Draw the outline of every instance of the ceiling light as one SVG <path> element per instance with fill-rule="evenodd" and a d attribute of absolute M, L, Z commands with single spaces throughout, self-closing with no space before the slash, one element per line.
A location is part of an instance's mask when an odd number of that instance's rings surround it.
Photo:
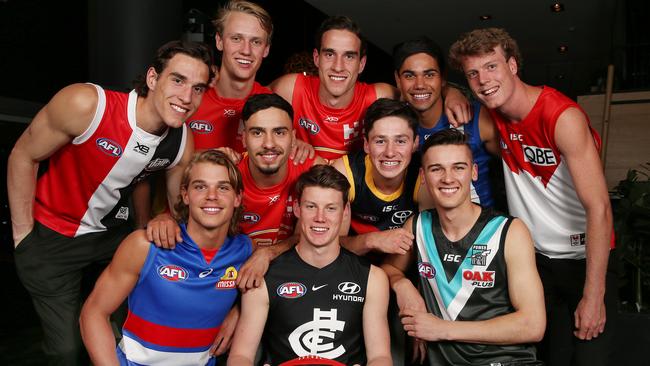
<path fill-rule="evenodd" d="M 564 45 L 560 45 L 557 49 L 560 54 L 563 54 L 568 52 L 568 46 Z"/>
<path fill-rule="evenodd" d="M 493 16 L 487 14 L 479 16 L 479 19 L 483 21 L 489 20 L 493 18 L 491 17 Z"/>
<path fill-rule="evenodd" d="M 555 3 L 550 6 L 551 11 L 556 13 L 564 11 L 564 5 L 561 3 Z"/>

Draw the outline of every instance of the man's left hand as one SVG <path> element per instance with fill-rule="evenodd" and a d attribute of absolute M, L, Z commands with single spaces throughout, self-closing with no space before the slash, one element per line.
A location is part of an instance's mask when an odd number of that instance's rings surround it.
<path fill-rule="evenodd" d="M 267 271 L 272 257 L 268 252 L 268 248 L 261 247 L 256 249 L 240 269 L 236 282 L 240 290 L 245 292 L 246 290 L 259 287 L 262 283 L 263 278 Z"/>
<path fill-rule="evenodd" d="M 296 139 L 291 151 L 290 158 L 293 162 L 296 165 L 304 163 L 307 158 L 313 158 L 315 154 L 314 148 L 308 143 L 298 139 Z"/>
<path fill-rule="evenodd" d="M 581 340 L 590 340 L 603 333 L 606 321 L 606 308 L 603 299 L 588 299 L 584 297 L 580 300 L 574 313 L 575 319 L 575 326 L 574 335 Z"/>

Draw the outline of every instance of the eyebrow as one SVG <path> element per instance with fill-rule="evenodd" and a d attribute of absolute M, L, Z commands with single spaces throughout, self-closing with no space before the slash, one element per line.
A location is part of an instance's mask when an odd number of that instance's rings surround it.
<path fill-rule="evenodd" d="M 383 139 L 387 139 L 391 137 L 398 138 L 409 138 L 411 137 L 407 134 L 400 134 L 391 136 L 381 135 L 376 135 L 371 138 L 372 139 L 379 138 Z"/>
<path fill-rule="evenodd" d="M 433 163 L 426 166 L 426 169 L 429 169 L 433 167 L 442 167 L 442 164 L 438 163 Z M 451 164 L 452 166 L 456 166 L 460 165 L 464 166 L 468 166 L 470 165 L 466 162 L 456 162 Z"/>
<path fill-rule="evenodd" d="M 422 71 L 422 73 L 438 72 L 439 72 L 439 70 L 434 68 L 430 68 L 432 69 L 427 69 Z M 407 73 L 413 74 L 417 73 L 415 71 L 408 69 L 403 71 L 399 74 L 403 75 Z"/>
<path fill-rule="evenodd" d="M 359 55 L 359 51 L 346 51 L 342 53 L 345 55 L 352 55 L 356 56 Z M 335 50 L 331 48 L 325 48 L 321 49 L 321 51 L 322 53 L 327 52 L 333 53 L 337 53 L 336 50 Z"/>
<path fill-rule="evenodd" d="M 188 79 L 186 76 L 181 74 L 177 72 L 171 71 L 169 76 L 173 76 L 182 80 L 183 81 L 187 81 Z M 202 82 L 192 85 L 194 86 L 192 87 L 196 87 L 198 86 L 204 88 L 208 88 L 208 83 Z"/>

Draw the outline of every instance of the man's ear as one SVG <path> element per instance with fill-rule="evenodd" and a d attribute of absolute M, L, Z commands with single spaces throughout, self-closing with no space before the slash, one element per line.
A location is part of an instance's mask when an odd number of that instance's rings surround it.
<path fill-rule="evenodd" d="M 218 33 L 216 33 L 215 36 L 215 43 L 216 47 L 219 51 L 223 51 L 224 46 L 223 45 L 223 39 L 222 39 L 220 34 Z"/>
<path fill-rule="evenodd" d="M 156 86 L 159 75 L 156 71 L 154 67 L 150 67 L 147 71 L 146 76 L 146 83 L 149 90 L 154 90 Z"/>

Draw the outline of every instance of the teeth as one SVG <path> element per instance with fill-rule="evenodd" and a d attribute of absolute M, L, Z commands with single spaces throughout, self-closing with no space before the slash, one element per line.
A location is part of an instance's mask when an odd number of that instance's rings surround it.
<path fill-rule="evenodd" d="M 209 213 L 216 213 L 221 211 L 222 210 L 221 208 L 213 207 L 204 207 L 203 210 Z"/>
<path fill-rule="evenodd" d="M 241 64 L 247 64 L 245 65 L 252 64 L 252 61 L 243 59 L 236 59 L 237 62 Z"/>
<path fill-rule="evenodd" d="M 176 111 L 180 113 L 185 113 L 189 110 L 184 108 L 183 108 L 179 106 L 172 104 L 171 107 Z"/>
<path fill-rule="evenodd" d="M 442 188 L 440 189 L 443 193 L 447 193 L 450 194 L 455 192 L 458 191 L 458 188 Z"/>
<path fill-rule="evenodd" d="M 326 232 L 328 229 L 327 228 L 315 227 L 311 227 L 311 230 L 318 232 Z"/>
<path fill-rule="evenodd" d="M 413 94 L 411 95 L 415 98 L 413 99 L 426 99 L 430 97 L 431 95 L 431 93 L 427 93 L 425 94 Z"/>
<path fill-rule="evenodd" d="M 482 94 L 487 96 L 495 93 L 498 89 L 498 87 L 494 87 L 487 90 L 482 91 Z"/>
<path fill-rule="evenodd" d="M 341 76 L 330 76 L 331 79 L 335 81 L 342 81 L 346 79 L 345 77 Z"/>
<path fill-rule="evenodd" d="M 396 166 L 400 163 L 397 161 L 382 161 L 382 164 L 386 166 Z"/>

